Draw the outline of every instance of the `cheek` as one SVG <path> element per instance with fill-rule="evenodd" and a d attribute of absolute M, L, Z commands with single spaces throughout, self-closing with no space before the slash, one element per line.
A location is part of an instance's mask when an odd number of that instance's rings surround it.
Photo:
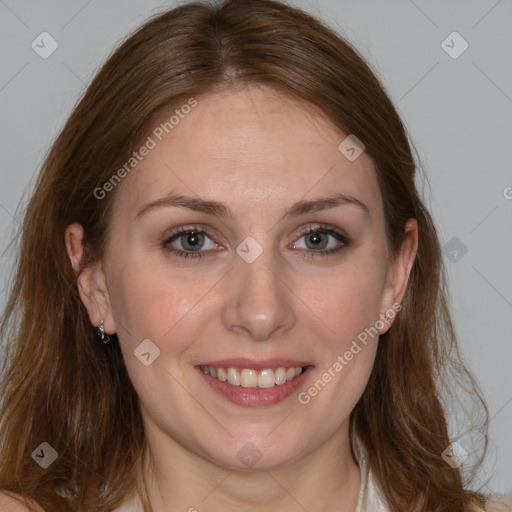
<path fill-rule="evenodd" d="M 324 432 L 332 433 L 347 419 L 359 400 L 366 387 L 372 370 L 378 343 L 378 330 L 375 326 L 379 316 L 380 285 L 378 272 L 367 272 L 348 272 L 332 277 L 317 288 L 318 292 L 311 298 L 315 303 L 315 312 L 325 326 L 318 342 L 322 349 L 316 351 L 320 359 L 313 382 L 298 397 L 300 403 L 306 406 L 304 410 L 329 411 L 327 415 L 321 414 L 324 418 Z"/>
<path fill-rule="evenodd" d="M 116 284 L 113 291 L 109 290 L 113 312 L 119 332 L 125 331 L 129 338 L 133 339 L 152 335 L 157 339 L 163 341 L 180 321 L 191 314 L 196 304 L 204 293 L 202 285 L 193 275 L 188 278 L 183 274 L 190 271 L 183 270 L 181 276 L 169 271 L 169 267 L 164 265 L 154 265 L 144 258 L 134 258 L 124 264 L 113 280 Z"/>
<path fill-rule="evenodd" d="M 373 262 L 373 266 L 363 263 L 362 258 L 352 264 L 341 267 L 339 272 L 334 272 L 317 280 L 314 287 L 308 287 L 308 304 L 311 304 L 314 311 L 328 328 L 327 332 L 333 344 L 333 348 L 341 349 L 367 327 L 373 326 L 379 318 L 383 286 L 386 273 Z"/>
<path fill-rule="evenodd" d="M 379 317 L 379 300 L 373 282 L 360 276 L 355 279 L 346 276 L 332 281 L 324 289 L 329 300 L 323 299 L 318 314 L 329 328 L 328 334 L 323 337 L 324 350 L 318 376 L 323 382 L 327 381 L 332 392 L 336 388 L 336 402 L 348 413 L 355 404 L 365 387 L 372 368 L 377 346 L 378 332 L 375 328 L 375 324 Z"/>
<path fill-rule="evenodd" d="M 317 403 L 329 408 L 335 403 L 332 416 L 332 428 L 343 418 L 348 416 L 362 394 L 370 376 L 377 348 L 380 314 L 380 303 L 387 269 L 378 261 L 385 261 L 385 257 L 379 257 L 376 251 L 361 251 L 358 256 L 350 259 L 336 271 L 322 277 L 317 276 L 314 288 L 309 287 L 308 304 L 324 326 L 320 338 L 323 350 L 317 352 L 321 358 L 314 387 L 307 390 L 304 396 L 304 402 L 319 396 Z"/>
<path fill-rule="evenodd" d="M 116 285 L 110 294 L 113 314 L 126 368 L 138 394 L 149 409 L 158 410 L 158 404 L 167 403 L 173 408 L 188 408 L 180 400 L 182 389 L 178 382 L 182 377 L 180 366 L 182 355 L 190 345 L 194 333 L 190 332 L 190 322 L 201 325 L 199 321 L 195 319 L 194 306 L 201 298 L 201 290 L 190 281 L 190 286 L 168 271 L 170 269 L 149 264 L 146 258 L 134 258 L 130 261 L 126 260 L 112 280 Z M 149 352 L 149 362 L 146 366 L 141 355 Z"/>

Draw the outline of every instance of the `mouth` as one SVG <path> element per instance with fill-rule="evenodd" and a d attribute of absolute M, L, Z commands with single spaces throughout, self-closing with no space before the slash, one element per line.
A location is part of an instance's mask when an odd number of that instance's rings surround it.
<path fill-rule="evenodd" d="M 246 360 L 232 360 L 230 361 L 204 364 L 196 366 L 196 368 L 208 385 L 224 397 L 236 404 L 248 407 L 267 406 L 281 402 L 287 398 L 303 383 L 307 376 L 313 369 L 312 365 L 296 362 L 283 360 L 274 362 L 270 361 L 257 363 Z"/>
<path fill-rule="evenodd" d="M 266 389 L 282 385 L 294 379 L 303 373 L 306 367 L 288 367 L 267 368 L 262 370 L 250 369 L 246 368 L 242 369 L 230 367 L 217 367 L 202 365 L 199 368 L 206 374 L 223 382 L 226 382 L 233 386 L 241 386 L 247 388 L 261 388 Z"/>

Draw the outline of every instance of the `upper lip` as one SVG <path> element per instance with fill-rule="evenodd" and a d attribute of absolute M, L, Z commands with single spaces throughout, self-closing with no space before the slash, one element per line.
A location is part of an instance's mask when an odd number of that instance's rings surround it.
<path fill-rule="evenodd" d="M 217 368 L 234 368 L 262 370 L 272 368 L 284 367 L 288 368 L 293 367 L 299 367 L 310 366 L 311 364 L 304 361 L 280 358 L 269 358 L 271 359 L 258 360 L 246 358 L 231 358 L 229 359 L 217 360 L 203 363 L 197 366 L 207 366 Z"/>

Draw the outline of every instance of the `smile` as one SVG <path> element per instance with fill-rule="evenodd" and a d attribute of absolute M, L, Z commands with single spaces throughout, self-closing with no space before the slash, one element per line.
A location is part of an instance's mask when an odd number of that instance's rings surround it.
<path fill-rule="evenodd" d="M 300 387 L 305 385 L 305 381 L 314 373 L 314 366 L 303 362 L 279 359 L 262 361 L 256 361 L 243 358 L 213 362 L 196 366 L 196 370 L 208 387 L 218 395 L 237 405 L 248 407 L 270 406 L 282 402 L 298 391 Z"/>
<path fill-rule="evenodd" d="M 270 388 L 282 385 L 294 379 L 303 373 L 305 367 L 285 367 L 269 368 L 260 370 L 252 369 L 240 369 L 231 367 L 227 368 L 202 365 L 200 368 L 206 374 L 223 382 L 226 382 L 233 386 L 240 386 L 246 388 Z"/>

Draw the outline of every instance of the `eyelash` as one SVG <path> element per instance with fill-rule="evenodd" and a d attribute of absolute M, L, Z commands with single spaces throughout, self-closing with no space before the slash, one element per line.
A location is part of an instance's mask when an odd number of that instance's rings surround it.
<path fill-rule="evenodd" d="M 325 225 L 319 224 L 318 225 L 310 226 L 299 234 L 297 240 L 309 234 L 320 233 L 329 235 L 342 243 L 337 249 L 324 250 L 308 250 L 310 257 L 323 256 L 333 256 L 342 251 L 352 246 L 352 241 L 345 235 Z M 170 244 L 181 236 L 193 232 L 206 235 L 213 240 L 213 236 L 205 229 L 195 225 L 191 226 L 183 226 L 172 233 L 162 244 L 163 248 L 176 256 L 184 259 L 191 258 L 200 258 L 205 256 L 205 251 L 199 251 L 195 252 L 189 251 L 184 251 L 169 247 Z"/>

